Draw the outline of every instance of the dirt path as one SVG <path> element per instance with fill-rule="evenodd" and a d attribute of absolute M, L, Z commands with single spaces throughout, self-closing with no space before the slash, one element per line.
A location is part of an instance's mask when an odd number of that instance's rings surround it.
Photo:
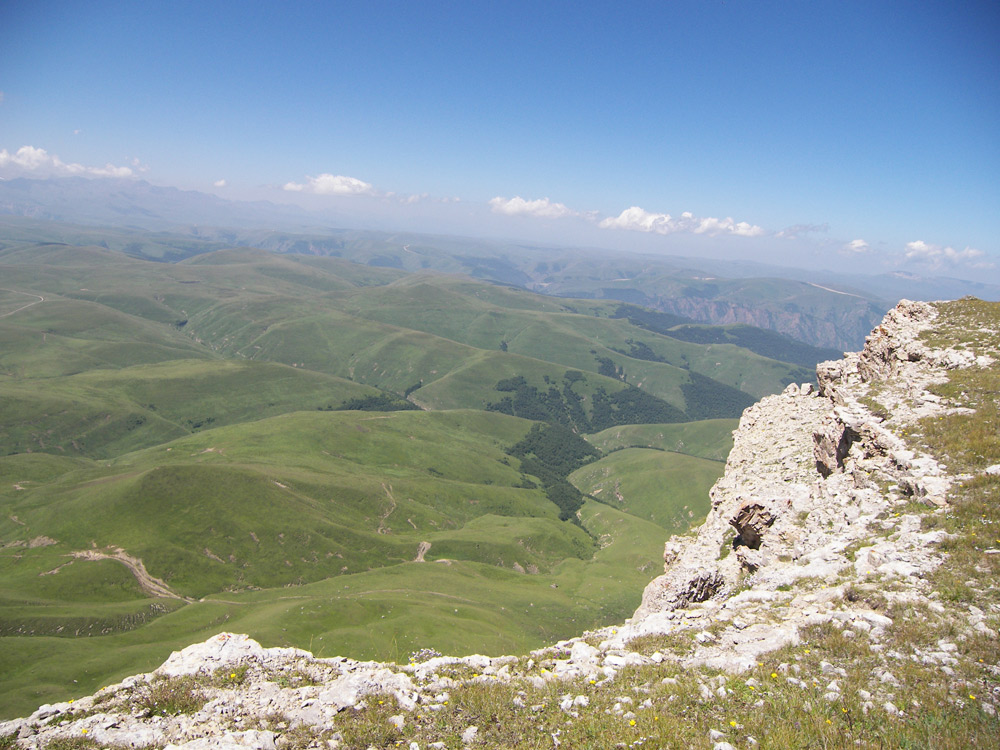
<path fill-rule="evenodd" d="M 424 556 L 430 549 L 432 545 L 429 542 L 423 541 L 419 543 L 418 551 L 414 562 L 418 562 L 422 563 L 425 562 Z"/>
<path fill-rule="evenodd" d="M 7 291 L 13 293 L 38 298 L 34 301 L 26 304 L 16 309 L 6 313 L 0 314 L 0 318 L 8 316 L 44 301 L 44 296 L 22 292 L 16 290 L 4 288 L 0 288 L 0 291 Z"/>
<path fill-rule="evenodd" d="M 860 299 L 865 299 L 859 295 L 837 290 L 811 282 L 807 282 L 812 286 L 817 288 L 837 294 L 847 296 L 856 297 Z"/>
<path fill-rule="evenodd" d="M 188 602 L 194 602 L 191 598 L 181 596 L 172 591 L 165 582 L 150 575 L 140 559 L 129 555 L 122 548 L 110 548 L 111 553 L 98 550 L 90 550 L 76 551 L 71 553 L 73 557 L 89 560 L 111 559 L 119 561 L 130 570 L 142 589 L 147 593 L 153 596 L 177 599 Z"/>
<path fill-rule="evenodd" d="M 385 492 L 387 497 L 390 501 L 391 505 L 387 511 L 381 516 L 377 530 L 377 533 L 381 534 L 385 534 L 389 532 L 389 530 L 385 525 L 386 519 L 397 509 L 397 504 L 393 495 L 391 485 L 387 485 L 383 481 L 382 487 Z"/>

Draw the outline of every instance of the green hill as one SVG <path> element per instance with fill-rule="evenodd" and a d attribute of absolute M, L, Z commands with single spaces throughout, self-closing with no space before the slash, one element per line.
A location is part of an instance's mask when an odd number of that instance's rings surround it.
<path fill-rule="evenodd" d="M 330 257 L 278 255 L 205 241 L 161 256 L 188 260 L 167 264 L 128 256 L 123 234 L 80 233 L 87 245 L 55 244 L 36 226 L 0 243 L 0 609 L 0 701 L 5 716 L 153 665 L 172 649 L 223 629 L 239 629 L 267 641 L 362 657 L 401 658 L 417 648 L 491 652 L 521 650 L 629 615 L 645 583 L 658 572 L 665 536 L 698 520 L 727 450 L 733 420 L 746 403 L 806 376 L 799 365 L 766 358 L 733 340 L 701 344 L 645 328 L 619 316 L 615 302 L 560 299 L 459 277 L 414 273 Z M 165 247 L 166 237 L 150 237 L 136 257 Z"/>
<path fill-rule="evenodd" d="M 649 448 L 685 454 L 718 461 L 724 461 L 733 447 L 732 431 L 738 427 L 738 419 L 721 419 L 675 424 L 626 425 L 613 427 L 589 436 L 588 440 L 602 452 L 606 453 L 628 447 Z"/>
<path fill-rule="evenodd" d="M 637 448 L 627 448 L 608 455 L 598 461 L 577 470 L 570 475 L 570 482 L 581 491 L 631 515 L 654 523 L 666 531 L 665 540 L 670 534 L 682 532 L 698 519 L 703 519 L 710 506 L 708 490 L 723 474 L 724 466 L 721 462 L 663 451 Z"/>

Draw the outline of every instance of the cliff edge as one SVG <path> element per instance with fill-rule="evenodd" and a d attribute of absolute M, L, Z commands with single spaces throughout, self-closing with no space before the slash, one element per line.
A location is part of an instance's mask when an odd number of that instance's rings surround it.
<path fill-rule="evenodd" d="M 944 559 L 939 546 L 948 537 L 945 530 L 922 531 L 921 516 L 910 504 L 945 507 L 954 477 L 936 458 L 910 446 L 903 435 L 921 419 L 972 411 L 927 390 L 946 381 L 949 369 L 991 366 L 992 357 L 965 349 L 931 348 L 920 337 L 934 328 L 938 313 L 934 305 L 903 300 L 868 337 L 863 350 L 817 367 L 818 387 L 791 385 L 781 394 L 765 398 L 743 413 L 723 478 L 711 489 L 712 510 L 694 536 L 673 537 L 665 547 L 665 573 L 649 584 L 625 636 L 670 631 L 695 621 L 731 623 L 719 638 L 713 638 L 692 658 L 729 669 L 747 667 L 762 653 L 796 640 L 799 627 L 832 619 L 878 632 L 889 620 L 861 602 L 844 601 L 844 590 L 871 579 L 897 581 L 890 598 L 910 602 L 931 594 L 926 576 Z"/>
<path fill-rule="evenodd" d="M 995 706 L 1000 698 L 1000 598 L 1000 531 L 996 530 L 1000 476 L 995 359 L 1000 351 L 997 307 L 970 307 L 960 324 L 942 319 L 941 305 L 902 301 L 872 333 L 862 351 L 818 366 L 817 384 L 793 385 L 745 410 L 724 475 L 711 491 L 712 508 L 702 527 L 666 542 L 664 573 L 647 586 L 635 615 L 622 626 L 591 632 L 521 657 L 417 655 L 402 665 L 318 658 L 297 649 L 265 649 L 247 636 L 225 633 L 176 653 L 155 672 L 129 678 L 78 701 L 43 706 L 29 717 L 0 724 L 0 748 L 127 747 L 241 750 L 283 748 L 635 747 L 641 745 L 715 748 L 816 746 L 839 747 L 936 746 L 993 746 L 1000 733 Z M 980 432 L 963 454 L 934 425 Z M 958 577 L 946 592 L 936 571 L 948 560 Z M 980 378 L 942 389 L 959 370 Z"/>

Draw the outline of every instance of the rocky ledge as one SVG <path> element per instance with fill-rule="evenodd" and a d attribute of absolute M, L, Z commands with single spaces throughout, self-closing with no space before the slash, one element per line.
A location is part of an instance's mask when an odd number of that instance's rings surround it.
<path fill-rule="evenodd" d="M 945 381 L 948 369 L 990 366 L 992 358 L 956 349 L 930 349 L 920 337 L 933 327 L 938 313 L 933 305 L 903 300 L 870 335 L 863 350 L 817 367 L 818 390 L 812 384 L 788 386 L 782 394 L 765 398 L 743 413 L 724 475 L 711 490 L 712 510 L 695 535 L 672 538 L 665 547 L 665 573 L 649 584 L 634 618 L 618 632 L 621 639 L 691 627 L 693 623 L 729 623 L 719 634 L 704 633 L 703 644 L 687 660 L 732 670 L 750 667 L 761 654 L 797 640 L 801 626 L 833 621 L 877 638 L 890 618 L 844 596 L 856 584 L 875 579 L 897 581 L 886 597 L 900 601 L 931 601 L 926 575 L 944 559 L 938 548 L 948 535 L 944 530 L 921 532 L 921 514 L 905 511 L 913 502 L 934 507 L 945 507 L 954 477 L 933 457 L 909 447 L 900 435 L 918 419 L 969 410 L 930 393 L 928 387 Z M 986 628 L 982 612 L 970 615 L 974 627 Z"/>
<path fill-rule="evenodd" d="M 621 626 L 585 634 L 522 657 L 446 657 L 435 655 L 403 665 L 316 658 L 298 649 L 266 648 L 245 636 L 225 633 L 176 653 L 152 674 L 134 676 L 78 701 L 43 706 L 29 717 L 0 724 L 0 736 L 15 736 L 17 747 L 42 749 L 55 738 L 89 738 L 101 746 L 242 749 L 270 749 L 287 744 L 284 730 L 327 727 L 339 712 L 361 708 L 374 696 L 391 696 L 401 712 L 388 720 L 402 728 L 413 714 L 440 711 L 459 684 L 513 682 L 537 688 L 573 679 L 598 687 L 612 685 L 623 668 L 667 662 L 737 673 L 755 667 L 763 654 L 797 642 L 804 627 L 828 624 L 849 638 L 865 638 L 876 653 L 892 619 L 852 592 L 876 581 L 886 601 L 945 611 L 926 578 L 944 559 L 945 530 L 922 531 L 921 515 L 947 505 L 954 476 L 932 457 L 910 447 L 902 436 L 916 420 L 964 409 L 927 391 L 951 369 L 990 366 L 991 358 L 965 350 L 927 347 L 920 335 L 935 325 L 934 305 L 902 301 L 868 338 L 864 350 L 818 367 L 818 385 L 794 385 L 748 409 L 742 417 L 724 476 L 712 490 L 712 509 L 701 528 L 666 543 L 664 574 L 648 584 L 635 616 Z M 183 683 L 201 696 L 195 710 L 175 715 L 155 710 L 158 692 Z M 996 638 L 995 616 L 968 605 L 961 627 L 984 638 Z M 945 639 L 918 655 L 923 664 L 946 670 L 955 662 L 955 645 Z M 649 653 L 632 647 L 644 636 L 677 637 L 685 647 Z M 588 696 L 567 694 L 559 708 L 570 716 L 587 705 Z M 474 745 L 479 728 L 471 725 L 461 733 L 461 746 Z M 726 690 L 705 677 L 702 699 Z M 337 734 L 307 746 L 341 747 Z M 894 684 L 888 661 L 875 683 Z M 258 728 L 264 715 L 282 717 L 271 729 Z M 981 709 L 994 716 L 993 697 L 982 697 Z M 839 699 L 836 673 L 826 699 Z M 878 707 L 892 714 L 903 713 L 887 700 Z M 845 671 L 824 662 L 822 673 Z"/>

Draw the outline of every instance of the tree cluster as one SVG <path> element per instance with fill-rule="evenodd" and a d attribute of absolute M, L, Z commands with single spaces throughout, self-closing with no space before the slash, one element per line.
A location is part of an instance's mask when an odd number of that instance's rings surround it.
<path fill-rule="evenodd" d="M 507 450 L 508 454 L 520 460 L 522 471 L 538 478 L 547 496 L 560 510 L 560 520 L 575 520 L 576 511 L 582 506 L 583 501 L 579 491 L 568 482 L 568 475 L 581 466 L 599 457 L 599 452 L 582 438 L 564 426 L 551 424 L 535 424 L 524 438 Z"/>

